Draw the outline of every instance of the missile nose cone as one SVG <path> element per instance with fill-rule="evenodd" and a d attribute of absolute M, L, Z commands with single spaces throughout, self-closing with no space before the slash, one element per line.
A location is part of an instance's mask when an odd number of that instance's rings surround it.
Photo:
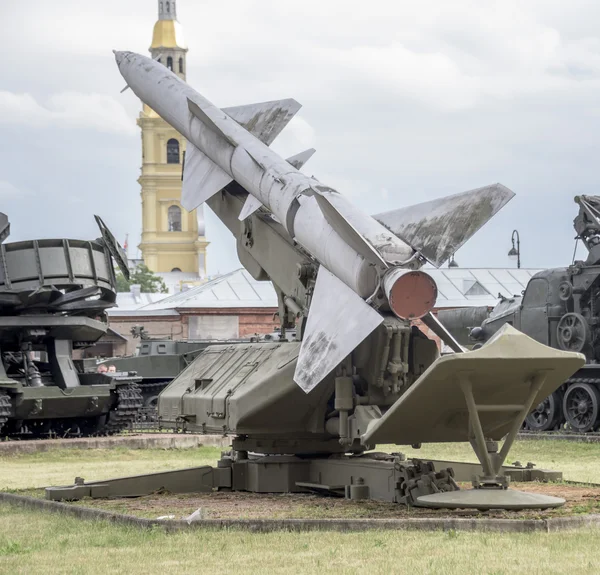
<path fill-rule="evenodd" d="M 113 54 L 115 55 L 115 59 L 118 66 L 120 66 L 122 62 L 128 53 L 129 52 L 123 51 L 119 51 L 113 50 Z"/>

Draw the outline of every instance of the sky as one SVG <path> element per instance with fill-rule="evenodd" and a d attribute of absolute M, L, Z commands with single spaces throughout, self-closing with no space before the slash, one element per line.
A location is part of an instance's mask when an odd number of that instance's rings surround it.
<path fill-rule="evenodd" d="M 303 170 L 351 198 L 362 210 L 373 214 L 499 182 L 516 192 L 514 199 L 455 255 L 460 267 L 514 267 L 508 256 L 513 228 L 520 233 L 522 267 L 539 268 L 570 265 L 574 246 L 575 195 L 599 193 L 600 141 L 600 2 L 577 0 L 452 0 L 374 0 L 369 2 L 350 0 L 178 0 L 178 15 L 190 47 L 187 59 L 188 83 L 217 105 L 226 106 L 293 97 L 304 106 L 272 147 L 286 157 L 313 146 L 318 151 Z M 48 237 L 97 238 L 93 214 L 99 214 L 122 243 L 129 233 L 130 256 L 135 256 L 141 229 L 140 187 L 141 139 L 135 121 L 142 106 L 131 91 L 119 94 L 124 85 L 111 50 L 129 50 L 147 54 L 157 13 L 157 0 L 4 0 L 0 2 L 4 53 L 0 86 L 0 209 L 11 217 L 11 241 Z M 233 238 L 207 207 L 208 274 L 224 273 L 240 267 Z"/>

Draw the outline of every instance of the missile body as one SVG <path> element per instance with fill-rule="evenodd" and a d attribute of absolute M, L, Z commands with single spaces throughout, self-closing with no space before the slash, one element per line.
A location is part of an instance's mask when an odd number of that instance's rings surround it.
<path fill-rule="evenodd" d="M 160 63 L 131 52 L 115 52 L 116 60 L 121 73 L 134 93 L 186 138 L 189 143 L 212 161 L 224 175 L 222 188 L 233 179 L 272 212 L 296 241 L 321 264 L 362 298 L 370 298 L 381 288 L 389 295 L 397 293 L 396 302 L 403 302 L 391 311 L 406 317 L 421 317 L 433 307 L 437 292 L 433 279 L 423 272 L 409 272 L 421 266 L 424 260 L 415 257 L 415 250 L 370 216 L 360 211 L 333 189 L 301 173 L 223 111 L 214 105 Z M 200 201 L 184 207 L 188 209 L 196 208 Z"/>
<path fill-rule="evenodd" d="M 365 214 L 335 190 L 297 170 L 312 153 L 311 149 L 286 161 L 268 147 L 301 106 L 292 99 L 219 109 L 160 63 L 132 52 L 115 52 L 116 61 L 127 84 L 137 96 L 187 139 L 181 204 L 190 211 L 235 181 L 249 194 L 238 216 L 241 221 L 263 205 L 274 216 L 296 243 L 320 265 L 310 300 L 304 303 L 309 308 L 294 376 L 295 382 L 308 394 L 385 320 L 390 311 L 402 320 L 421 318 L 426 325 L 457 352 L 464 350 L 430 312 L 437 298 L 437 287 L 431 276 L 419 270 L 426 260 L 439 267 L 515 194 L 498 184 L 372 216 Z M 268 248 L 262 255 L 267 261 L 274 256 Z"/>

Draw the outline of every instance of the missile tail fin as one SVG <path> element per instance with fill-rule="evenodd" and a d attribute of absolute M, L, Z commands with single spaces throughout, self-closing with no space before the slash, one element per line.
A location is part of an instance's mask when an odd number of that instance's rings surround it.
<path fill-rule="evenodd" d="M 461 193 L 372 216 L 379 222 L 416 250 L 437 267 L 441 265 L 466 242 L 505 205 L 514 197 L 514 193 L 500 183 Z"/>
<path fill-rule="evenodd" d="M 250 194 L 249 193 L 238 217 L 241 222 L 251 215 L 263 205 L 259 200 Z"/>
<path fill-rule="evenodd" d="M 258 139 L 268 146 L 272 143 L 279 134 L 300 109 L 301 105 L 296 101 L 292 99 L 279 100 L 252 104 L 226 108 L 222 110 L 224 112 Z"/>
<path fill-rule="evenodd" d="M 197 104 L 188 98 L 188 108 L 191 114 L 200 120 L 210 130 L 226 139 L 232 146 L 237 147 L 237 142 L 230 137 L 222 128 L 217 125 L 213 119 L 209 117 L 207 113 Z"/>
<path fill-rule="evenodd" d="M 186 210 L 191 211 L 206 201 L 232 181 L 232 178 L 204 154 L 194 146 L 191 142 L 187 141 L 185 159 L 185 166 L 183 172 L 183 180 L 181 198 L 181 203 Z"/>
<path fill-rule="evenodd" d="M 364 237 L 347 219 L 335 206 L 329 199 L 327 193 L 315 191 L 314 196 L 322 212 L 326 219 L 336 232 L 351 246 L 368 261 L 376 265 L 380 265 L 385 268 L 390 267 L 371 243 L 367 241 Z"/>
<path fill-rule="evenodd" d="M 361 299 L 358 295 L 324 267 L 320 266 L 306 326 L 293 380 L 307 393 L 314 388 L 330 373 L 369 335 L 383 322 L 383 317 Z"/>
<path fill-rule="evenodd" d="M 288 163 L 298 170 L 300 170 L 312 156 L 316 151 L 313 147 L 300 153 L 290 157 L 286 160 Z"/>

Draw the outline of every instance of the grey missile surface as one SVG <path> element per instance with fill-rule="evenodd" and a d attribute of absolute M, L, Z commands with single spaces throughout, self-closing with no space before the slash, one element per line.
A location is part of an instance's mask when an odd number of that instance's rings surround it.
<path fill-rule="evenodd" d="M 310 492 L 423 506 L 521 509 L 558 506 L 565 500 L 543 496 L 531 498 L 508 488 L 513 471 L 502 465 L 528 411 L 584 364 L 584 355 L 550 349 L 507 325 L 477 352 L 465 351 L 432 314 L 437 288 L 428 274 L 420 270 L 426 261 L 439 266 L 514 195 L 500 184 L 369 217 L 336 191 L 299 171 L 313 150 L 284 161 L 268 147 L 301 106 L 292 99 L 219 109 L 157 62 L 129 52 L 117 52 L 116 59 L 130 90 L 187 138 L 182 201 L 189 209 L 205 201 L 234 236 L 240 262 L 257 281 L 271 281 L 277 294 L 281 341 L 209 346 L 159 394 L 158 416 L 163 425 L 192 432 L 231 436 L 231 451 L 222 457 L 218 465 L 47 489 L 49 499 L 143 495 L 164 489 L 176 493 L 224 489 L 262 493 Z M 470 441 L 480 463 L 461 476 L 464 466 L 424 459 L 406 461 L 400 453 L 373 453 L 377 443 L 402 445 Z M 441 357 L 437 344 L 413 324 L 419 317 L 457 353 Z M 457 482 L 473 479 L 474 490 L 461 490 Z M 284 335 L 295 328 L 297 338 L 290 342 Z"/>
<path fill-rule="evenodd" d="M 262 206 L 282 225 L 289 237 L 321 265 L 312 300 L 313 312 L 309 315 L 294 379 L 306 392 L 310 391 L 358 345 L 384 321 L 378 310 L 390 310 L 401 319 L 423 318 L 433 331 L 447 339 L 456 351 L 461 349 L 430 313 L 435 304 L 437 288 L 432 277 L 419 269 L 429 260 L 438 266 L 514 196 L 500 183 L 430 204 L 439 208 L 437 232 L 444 241 L 436 245 L 427 213 L 417 210 L 414 218 L 406 217 L 401 209 L 375 218 L 363 213 L 331 187 L 303 174 L 268 147 L 301 106 L 291 99 L 221 110 L 158 62 L 131 52 L 114 52 L 119 70 L 134 93 L 182 134 L 187 140 L 182 199 L 183 206 L 190 210 L 212 197 L 234 181 L 248 193 L 246 205 L 239 216 L 243 219 Z M 401 239 L 403 228 L 411 244 Z M 408 208 L 408 216 L 416 210 Z M 465 220 L 473 223 L 465 228 Z"/>

